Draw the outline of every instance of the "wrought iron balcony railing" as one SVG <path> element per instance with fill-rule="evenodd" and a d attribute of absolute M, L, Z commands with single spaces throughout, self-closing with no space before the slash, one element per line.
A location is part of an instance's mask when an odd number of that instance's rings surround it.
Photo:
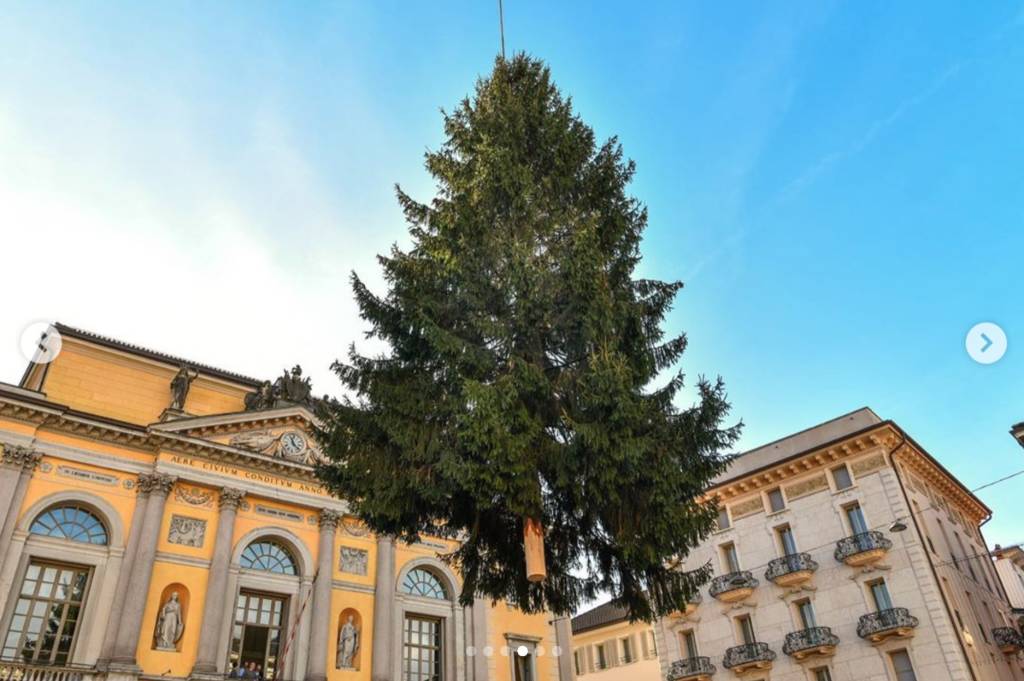
<path fill-rule="evenodd" d="M 884 553 L 890 550 L 893 543 L 880 532 L 872 530 L 841 539 L 837 543 L 834 556 L 837 561 L 848 563 L 858 555 L 872 553 Z"/>
<path fill-rule="evenodd" d="M 85 667 L 63 666 L 0 660 L 0 681 L 91 681 L 95 676 L 95 670 L 91 667 Z"/>
<path fill-rule="evenodd" d="M 995 645 L 1003 652 L 1009 654 L 1014 654 L 1024 649 L 1024 635 L 1010 627 L 997 627 L 992 630 Z"/>
<path fill-rule="evenodd" d="M 708 657 L 699 656 L 675 661 L 671 665 L 667 675 L 667 681 L 684 681 L 712 676 L 717 670 L 715 666 Z"/>
<path fill-rule="evenodd" d="M 750 668 L 754 667 L 767 668 L 776 658 L 776 653 L 770 649 L 766 643 L 755 642 L 732 647 L 727 650 L 722 663 L 724 668 L 735 670 L 739 668 Z"/>
<path fill-rule="evenodd" d="M 906 608 L 893 608 L 860 616 L 857 628 L 857 633 L 860 638 L 878 640 L 888 634 L 906 635 L 919 625 L 919 620 L 910 614 Z"/>
<path fill-rule="evenodd" d="M 839 637 L 832 633 L 830 627 L 813 627 L 787 634 L 783 647 L 783 653 L 800 658 L 813 653 L 826 654 L 839 643 Z"/>
<path fill-rule="evenodd" d="M 817 570 L 819 566 L 817 562 L 813 560 L 808 553 L 794 553 L 773 560 L 769 562 L 765 574 L 765 578 L 770 581 L 775 582 L 786 577 L 786 576 L 801 573 L 813 572 Z"/>
<path fill-rule="evenodd" d="M 747 571 L 738 571 L 718 576 L 713 579 L 709 588 L 709 592 L 712 597 L 718 598 L 723 594 L 736 591 L 747 591 L 755 589 L 759 584 L 758 580 L 752 576 L 751 572 Z"/>

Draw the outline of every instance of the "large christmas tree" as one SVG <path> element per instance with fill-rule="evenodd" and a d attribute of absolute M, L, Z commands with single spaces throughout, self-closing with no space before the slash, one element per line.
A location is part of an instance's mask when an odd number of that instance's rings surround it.
<path fill-rule="evenodd" d="M 635 169 L 614 138 L 597 147 L 594 134 L 557 90 L 544 63 L 523 55 L 498 60 L 490 77 L 479 81 L 474 95 L 444 117 L 445 141 L 440 150 L 426 153 L 426 167 L 438 184 L 438 195 L 426 205 L 397 190 L 412 239 L 411 247 L 379 258 L 389 290 L 377 296 L 353 273 L 352 284 L 363 317 L 389 350 L 371 357 L 351 348 L 348 361 L 334 366 L 353 398 L 326 406 L 321 436 L 329 462 L 319 467 L 320 478 L 375 532 L 413 541 L 423 534 L 461 539 L 461 548 L 447 557 L 464 578 L 463 604 L 479 597 L 505 600 L 528 612 L 570 613 L 584 601 L 608 592 L 638 620 L 678 610 L 709 576 L 706 565 L 684 572 L 678 562 L 711 531 L 716 511 L 701 500 L 709 482 L 726 465 L 723 453 L 735 440 L 738 428 L 722 425 L 729 408 L 721 381 L 699 381 L 697 403 L 682 410 L 673 401 L 684 380 L 674 367 L 686 347 L 685 334 L 665 339 L 661 325 L 681 283 L 633 278 L 648 214 L 626 190 Z M 549 577 L 540 583 L 528 581 L 524 564 L 523 526 L 526 518 L 541 520 Z"/>

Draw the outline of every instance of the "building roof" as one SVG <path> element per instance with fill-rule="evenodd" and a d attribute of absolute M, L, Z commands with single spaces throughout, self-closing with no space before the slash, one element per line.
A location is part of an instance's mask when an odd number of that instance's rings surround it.
<path fill-rule="evenodd" d="M 1012 426 L 1010 433 L 1019 441 L 1022 446 L 1024 446 L 1024 422 L 1020 422 Z"/>
<path fill-rule="evenodd" d="M 178 366 L 185 365 L 208 375 L 214 377 L 253 387 L 259 387 L 264 381 L 244 375 L 150 349 L 56 322 L 52 325 L 62 337 L 75 338 L 142 357 Z M 20 383 L 23 387 L 36 363 L 32 362 L 28 367 Z"/>
<path fill-rule="evenodd" d="M 728 468 L 713 481 L 712 485 L 718 485 L 780 462 L 791 457 L 820 447 L 834 441 L 841 439 L 882 423 L 884 421 L 869 407 L 864 407 L 750 450 L 737 456 Z"/>
<path fill-rule="evenodd" d="M 574 635 L 624 621 L 628 619 L 627 609 L 609 602 L 595 607 L 572 618 L 571 623 L 572 631 Z"/>

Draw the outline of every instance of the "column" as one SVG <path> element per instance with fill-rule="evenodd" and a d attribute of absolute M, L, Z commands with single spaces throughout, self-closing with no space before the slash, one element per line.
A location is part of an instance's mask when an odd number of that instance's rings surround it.
<path fill-rule="evenodd" d="M 9 445 L 4 445 L 0 465 L 0 529 L 0 565 L 7 555 L 12 535 L 17 524 L 19 511 L 24 500 L 28 485 L 34 471 L 42 457 L 40 453 L 25 447 Z"/>
<path fill-rule="evenodd" d="M 210 676 L 221 678 L 217 672 L 218 644 L 223 613 L 228 606 L 227 584 L 235 522 L 238 508 L 245 494 L 242 490 L 223 488 L 220 493 L 219 504 L 219 516 L 213 554 L 209 571 L 197 657 L 191 676 Z"/>
<path fill-rule="evenodd" d="M 377 543 L 377 555 L 376 560 L 371 677 L 372 681 L 393 681 L 393 616 L 395 605 L 395 547 L 392 538 L 379 537 Z"/>
<path fill-rule="evenodd" d="M 135 555 L 122 610 L 119 614 L 120 622 L 112 653 L 111 664 L 115 666 L 134 670 L 136 666 L 136 654 L 141 632 L 144 612 L 150 586 L 158 541 L 167 498 L 176 480 L 175 476 L 156 473 L 139 482 L 149 488 L 149 499 L 146 504 Z"/>
<path fill-rule="evenodd" d="M 560 648 L 560 655 L 557 662 L 558 670 L 558 677 L 560 681 L 574 681 L 573 655 L 571 625 L 571 619 L 567 617 L 560 617 L 554 621 L 556 645 Z M 634 650 L 634 655 L 638 652 Z"/>
<path fill-rule="evenodd" d="M 99 667 L 105 667 L 113 653 L 124 604 L 140 542 L 140 537 L 150 493 L 153 483 L 151 474 L 139 474 L 136 486 L 137 498 L 130 525 L 124 556 L 110 608 L 99 659 Z"/>
<path fill-rule="evenodd" d="M 476 594 L 472 607 L 473 644 L 476 649 L 476 653 L 473 659 L 473 666 L 476 681 L 486 681 L 488 677 L 488 658 L 484 655 L 483 650 L 488 644 L 488 629 L 487 625 L 488 605 L 482 596 Z"/>
<path fill-rule="evenodd" d="M 306 681 L 325 681 L 327 666 L 327 640 L 331 625 L 331 602 L 336 530 L 341 517 L 338 512 L 326 509 L 320 513 L 317 575 L 313 586 L 312 619 L 312 629 L 310 633 L 309 655 L 306 677 Z"/>

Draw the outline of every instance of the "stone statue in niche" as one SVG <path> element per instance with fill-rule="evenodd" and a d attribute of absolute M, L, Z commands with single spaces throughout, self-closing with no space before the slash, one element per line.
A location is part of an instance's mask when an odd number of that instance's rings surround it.
<path fill-rule="evenodd" d="M 354 669 L 354 665 L 353 660 L 359 648 L 360 638 L 360 633 L 354 622 L 354 616 L 349 615 L 345 623 L 341 628 L 338 636 L 336 668 L 341 669 Z"/>
<path fill-rule="evenodd" d="M 185 366 L 181 366 L 178 372 L 172 380 L 170 385 L 172 397 L 170 408 L 172 410 L 183 411 L 186 399 L 192 383 L 198 376 L 198 372 Z"/>
<path fill-rule="evenodd" d="M 184 629 L 181 607 L 177 591 L 172 593 L 161 609 L 158 617 L 155 637 L 157 650 L 170 651 L 177 651 L 177 643 L 180 639 Z"/>
<path fill-rule="evenodd" d="M 342 572 L 359 575 L 367 576 L 367 569 L 368 555 L 367 551 L 359 549 L 347 547 L 342 547 L 340 554 L 340 568 Z"/>
<path fill-rule="evenodd" d="M 189 547 L 199 548 L 203 546 L 205 535 L 206 521 L 202 519 L 188 517 L 176 515 L 172 515 L 168 536 L 168 542 Z"/>

